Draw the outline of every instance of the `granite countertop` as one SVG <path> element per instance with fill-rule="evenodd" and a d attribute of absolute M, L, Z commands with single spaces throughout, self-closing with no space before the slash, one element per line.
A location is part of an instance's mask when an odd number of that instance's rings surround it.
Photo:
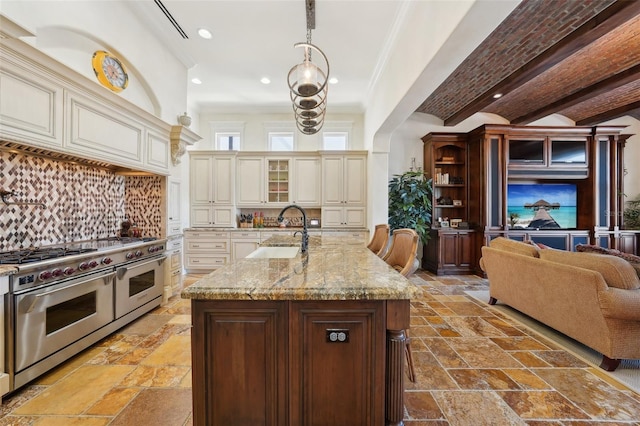
<path fill-rule="evenodd" d="M 199 232 L 209 231 L 226 232 L 238 232 L 261 231 L 292 232 L 302 230 L 303 227 L 286 226 L 288 227 L 283 227 L 239 228 L 228 228 L 220 227 L 216 228 L 210 227 L 192 227 L 184 228 L 183 231 L 192 231 Z M 311 233 L 322 231 L 342 231 L 346 232 L 361 231 L 367 231 L 367 228 L 349 228 L 337 227 L 333 228 L 323 227 L 308 227 L 307 230 Z"/>
<path fill-rule="evenodd" d="M 360 239 L 345 237 L 324 237 L 310 235 L 309 240 L 309 251 L 305 254 L 299 253 L 293 258 L 257 258 L 241 259 L 209 274 L 182 291 L 181 297 L 187 299 L 210 300 L 365 300 L 410 299 L 416 297 L 421 290 L 366 248 Z M 300 237 L 282 236 L 273 236 L 260 246 L 300 246 Z"/>
<path fill-rule="evenodd" d="M 11 265 L 0 265 L 0 276 L 7 276 L 16 274 L 18 270 L 15 266 Z"/>

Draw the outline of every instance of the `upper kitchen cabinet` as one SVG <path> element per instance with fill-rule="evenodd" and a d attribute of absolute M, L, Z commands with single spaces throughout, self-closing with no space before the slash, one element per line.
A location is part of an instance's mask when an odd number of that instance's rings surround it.
<path fill-rule="evenodd" d="M 30 64 L 22 58 L 8 55 L 3 49 L 0 64 L 0 122 L 0 139 L 19 142 L 25 142 L 41 147 L 58 148 L 62 147 L 63 126 L 62 115 L 63 103 L 63 89 L 54 79 L 32 72 Z"/>
<path fill-rule="evenodd" d="M 67 67 L 22 41 L 18 37 L 32 35 L 0 15 L 0 114 L 0 138 L 5 146 L 29 151 L 36 147 L 42 155 L 50 154 L 80 161 L 88 160 L 106 166 L 117 166 L 137 171 L 168 175 L 172 153 L 170 135 L 173 127 L 149 112 L 96 84 L 85 76 Z"/>
<path fill-rule="evenodd" d="M 294 177 L 291 165 L 294 160 L 290 157 L 277 157 L 261 154 L 252 153 L 248 155 L 239 154 L 237 160 L 237 177 L 236 200 L 238 206 L 247 207 L 282 207 L 292 203 L 292 185 Z"/>
<path fill-rule="evenodd" d="M 198 227 L 231 227 L 235 226 L 234 188 L 235 184 L 235 154 L 226 153 L 222 154 L 199 151 L 198 153 L 190 152 L 190 191 L 191 213 L 191 226 Z"/>
<path fill-rule="evenodd" d="M 338 154 L 334 153 L 328 154 L 323 153 L 322 160 L 322 205 L 325 206 L 366 206 L 366 153 L 355 153 Z"/>
<path fill-rule="evenodd" d="M 301 206 L 316 207 L 321 205 L 321 161 L 318 156 L 312 157 L 293 157 L 292 173 L 293 179 L 291 184 L 292 192 L 291 200 L 293 204 L 296 204 Z"/>

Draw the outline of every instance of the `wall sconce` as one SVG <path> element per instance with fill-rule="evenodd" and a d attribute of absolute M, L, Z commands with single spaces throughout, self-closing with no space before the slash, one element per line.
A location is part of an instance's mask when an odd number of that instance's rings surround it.
<path fill-rule="evenodd" d="M 329 63 L 325 54 L 316 46 L 311 43 L 311 30 L 315 28 L 315 0 L 306 0 L 307 22 L 307 43 L 295 43 L 294 48 L 304 48 L 304 57 L 303 62 L 292 67 L 288 74 L 287 79 L 297 127 L 302 133 L 310 135 L 318 132 L 322 127 L 325 118 L 329 72 Z M 312 54 L 315 50 L 322 58 L 324 70 L 312 62 Z"/>

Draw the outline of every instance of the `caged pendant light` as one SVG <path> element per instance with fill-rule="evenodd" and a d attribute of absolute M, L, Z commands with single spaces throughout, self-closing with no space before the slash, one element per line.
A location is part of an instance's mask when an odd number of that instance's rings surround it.
<path fill-rule="evenodd" d="M 288 84 L 297 127 L 303 133 L 309 135 L 315 134 L 321 129 L 324 122 L 328 89 L 329 65 L 326 55 L 316 46 L 311 43 L 311 30 L 315 28 L 315 0 L 305 0 L 306 6 L 307 30 L 307 43 L 295 43 L 294 48 L 303 48 L 304 54 L 303 62 L 291 68 L 288 74 Z M 322 59 L 325 70 L 312 62 L 312 52 L 316 52 Z"/>

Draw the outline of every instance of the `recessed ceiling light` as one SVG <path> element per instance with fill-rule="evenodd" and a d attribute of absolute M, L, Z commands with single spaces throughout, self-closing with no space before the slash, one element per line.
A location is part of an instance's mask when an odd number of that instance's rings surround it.
<path fill-rule="evenodd" d="M 262 77 L 260 80 L 261 83 L 266 85 L 269 84 L 270 84 L 271 80 L 267 77 Z"/>
<path fill-rule="evenodd" d="M 494 97 L 492 98 L 497 99 L 503 96 L 502 93 L 497 93 L 492 96 Z"/>
<path fill-rule="evenodd" d="M 212 37 L 212 33 L 208 30 L 204 28 L 200 28 L 199 30 L 198 28 L 198 35 L 204 39 L 211 39 Z"/>
<path fill-rule="evenodd" d="M 191 81 L 192 83 L 197 84 L 202 84 L 202 81 L 198 78 L 193 78 Z"/>
<path fill-rule="evenodd" d="M 329 83 L 332 84 L 337 84 L 339 80 L 335 77 L 333 77 L 329 79 Z"/>

